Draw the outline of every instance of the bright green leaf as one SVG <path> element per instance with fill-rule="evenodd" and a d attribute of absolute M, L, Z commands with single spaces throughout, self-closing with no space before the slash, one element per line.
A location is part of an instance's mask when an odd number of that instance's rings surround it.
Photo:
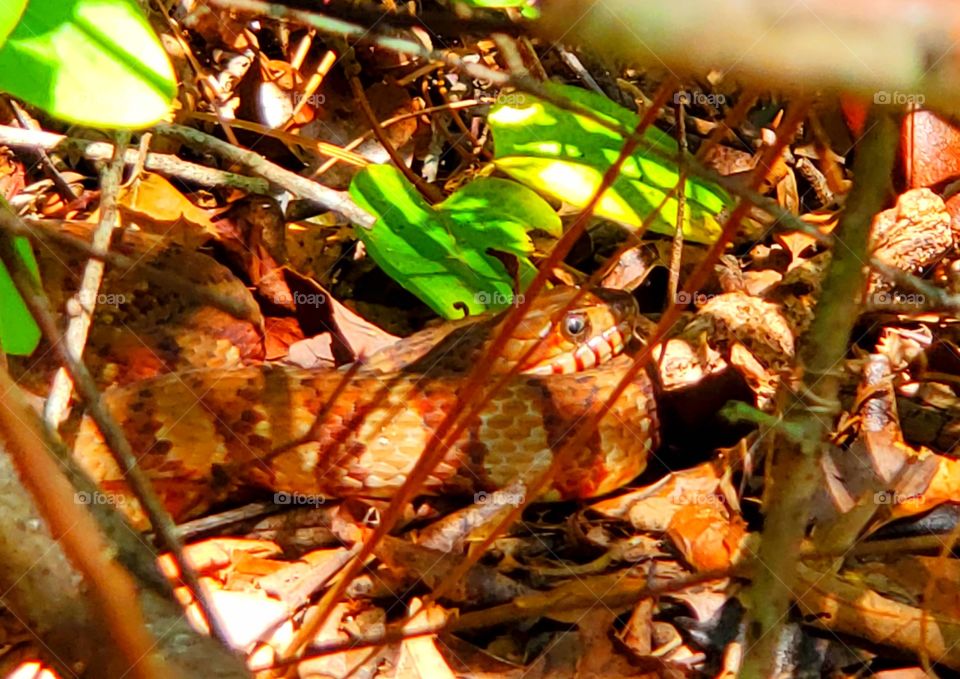
<path fill-rule="evenodd" d="M 7 353 L 13 355 L 30 355 L 36 348 L 40 339 L 40 331 L 15 286 L 6 267 L 0 261 L 0 346 Z M 38 267 L 28 240 L 23 238 L 16 238 L 14 242 L 15 248 L 33 276 L 39 281 Z"/>
<path fill-rule="evenodd" d="M 501 103 L 491 111 L 489 119 L 494 135 L 496 167 L 512 177 L 542 192 L 580 207 L 586 204 L 599 186 L 604 173 L 617 158 L 625 140 L 623 136 L 591 119 L 568 111 L 529 94 L 517 93 L 501 97 Z M 638 150 L 625 162 L 617 180 L 602 196 L 595 214 L 638 228 L 678 183 L 679 175 L 676 164 L 651 151 L 657 151 L 668 158 L 677 156 L 677 143 L 660 129 L 648 128 Z M 733 203 L 724 190 L 709 182 L 688 175 L 685 184 L 686 201 L 683 218 L 684 237 L 694 242 L 709 243 L 716 241 L 721 229 L 717 214 Z M 592 110 L 598 117 L 633 130 L 639 121 L 635 114 L 604 97 L 575 87 L 549 84 L 550 90 Z M 671 235 L 676 229 L 677 200 L 670 198 L 649 226 L 655 232 Z"/>
<path fill-rule="evenodd" d="M 525 288 L 536 272 L 527 257 L 534 249 L 526 231 L 539 229 L 556 236 L 561 232 L 560 220 L 547 203 L 534 192 L 514 182 L 502 179 L 480 178 L 466 185 L 436 206 L 430 206 L 395 167 L 384 165 L 372 165 L 359 172 L 351 182 L 350 193 L 357 203 L 378 218 L 372 229 L 356 229 L 368 253 L 387 274 L 446 318 L 456 318 L 506 306 L 512 298 L 514 280 L 502 262 L 489 251 L 514 254 L 520 262 L 520 285 Z"/>
<path fill-rule="evenodd" d="M 458 0 L 463 4 L 472 7 L 478 8 L 493 9 L 516 8 L 520 10 L 521 15 L 528 19 L 534 19 L 539 17 L 540 13 L 536 6 L 528 0 Z"/>
<path fill-rule="evenodd" d="M 436 207 L 458 225 L 457 233 L 463 236 L 465 241 L 480 249 L 490 247 L 522 257 L 533 253 L 533 246 L 526 232 L 533 227 L 556 237 L 562 235 L 562 225 L 556 213 L 545 201 L 532 191 L 515 182 L 498 178 L 480 177 L 463 186 Z"/>
<path fill-rule="evenodd" d="M 42 108 L 54 116 L 77 123 L 107 127 L 142 127 L 152 124 L 165 115 L 176 92 L 173 69 L 160 43 L 138 7 L 130 0 L 29 0 L 26 11 L 0 51 L 0 89 Z"/>
<path fill-rule="evenodd" d="M 27 0 L 5 0 L 0 5 L 0 46 L 2 46 L 8 36 L 19 21 L 27 4 Z"/>

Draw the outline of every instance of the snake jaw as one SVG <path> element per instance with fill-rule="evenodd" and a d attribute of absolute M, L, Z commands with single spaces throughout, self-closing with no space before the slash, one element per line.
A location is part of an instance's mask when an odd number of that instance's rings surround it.
<path fill-rule="evenodd" d="M 559 355 L 549 362 L 524 371 L 527 374 L 537 375 L 566 374 L 584 371 L 602 364 L 619 355 L 623 352 L 627 339 L 632 335 L 634 328 L 634 323 L 631 319 L 621 321 L 591 338 L 568 353 Z"/>

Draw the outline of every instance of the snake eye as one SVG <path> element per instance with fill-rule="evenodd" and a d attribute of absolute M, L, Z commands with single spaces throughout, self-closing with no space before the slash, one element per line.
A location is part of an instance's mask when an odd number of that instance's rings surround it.
<path fill-rule="evenodd" d="M 588 332 L 588 322 L 584 314 L 580 313 L 571 313 L 564 318 L 563 325 L 563 332 L 569 338 L 575 340 L 581 339 Z"/>

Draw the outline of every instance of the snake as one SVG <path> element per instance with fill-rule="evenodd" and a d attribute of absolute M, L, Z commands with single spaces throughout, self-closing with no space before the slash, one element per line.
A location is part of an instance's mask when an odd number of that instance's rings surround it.
<path fill-rule="evenodd" d="M 104 405 L 122 429 L 165 508 L 178 522 L 198 517 L 241 493 L 269 492 L 309 502 L 332 498 L 390 498 L 396 493 L 432 441 L 441 421 L 466 410 L 460 396 L 469 372 L 491 346 L 506 319 L 500 316 L 459 326 L 436 341 L 413 337 L 349 369 L 309 369 L 270 363 L 179 371 L 108 389 L 102 396 Z M 417 492 L 424 495 L 466 495 L 494 491 L 547 472 L 559 450 L 588 417 L 599 412 L 633 361 L 624 351 L 640 317 L 634 297 L 625 291 L 557 286 L 538 296 L 508 338 L 485 379 L 503 384 L 467 422 Z M 580 500 L 608 493 L 640 475 L 659 440 L 656 400 L 651 378 L 642 371 L 629 382 L 584 443 L 552 473 L 539 500 Z M 147 525 L 144 514 L 93 420 L 82 420 L 73 447 L 73 457 L 138 528 Z"/>

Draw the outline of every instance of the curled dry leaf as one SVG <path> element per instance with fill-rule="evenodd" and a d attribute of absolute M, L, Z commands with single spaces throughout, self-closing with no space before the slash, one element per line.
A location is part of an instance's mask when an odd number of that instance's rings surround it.
<path fill-rule="evenodd" d="M 720 294 L 708 300 L 699 311 L 695 319 L 683 330 L 682 337 L 692 340 L 700 336 L 709 337 L 712 344 L 720 350 L 722 355 L 728 356 L 731 364 L 742 369 L 742 374 L 754 386 L 759 407 L 766 407 L 771 403 L 781 376 L 791 367 L 795 349 L 794 332 L 779 305 L 739 292 Z"/>
<path fill-rule="evenodd" d="M 731 567 L 738 558 L 747 535 L 746 524 L 739 515 L 731 515 L 715 495 L 713 501 L 700 504 L 689 504 L 680 508 L 673 516 L 667 530 L 667 534 L 683 555 L 684 559 L 697 570 L 704 571 L 724 570 Z"/>
<path fill-rule="evenodd" d="M 673 473 L 653 485 L 592 504 L 591 509 L 611 518 L 628 519 L 636 529 L 663 532 L 667 530 L 676 513 L 691 502 L 723 504 L 721 477 L 713 464 L 706 463 L 694 468 Z"/>
<path fill-rule="evenodd" d="M 892 267 L 908 273 L 922 274 L 938 262 L 954 247 L 955 239 L 951 217 L 941 198 L 927 188 L 909 190 L 899 196 L 895 207 L 879 213 L 874 219 L 871 235 L 874 254 L 879 260 Z M 883 279 L 879 274 L 873 273 L 870 281 L 872 301 L 882 303 L 889 297 L 882 292 L 891 289 L 892 283 Z"/>
<path fill-rule="evenodd" d="M 212 224 L 210 215 L 204 210 L 196 206 L 165 178 L 153 173 L 147 173 L 129 187 L 122 189 L 117 199 L 121 216 L 126 222 L 135 224 L 146 232 L 159 235 L 190 249 L 194 249 L 217 235 L 217 230 Z"/>

